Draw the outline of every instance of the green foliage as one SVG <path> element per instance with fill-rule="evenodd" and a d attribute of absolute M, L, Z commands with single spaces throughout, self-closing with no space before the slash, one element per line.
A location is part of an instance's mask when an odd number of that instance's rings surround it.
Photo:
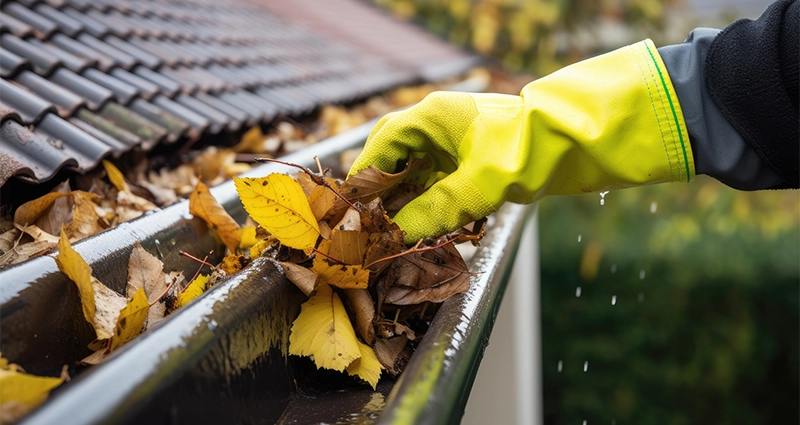
<path fill-rule="evenodd" d="M 620 424 L 741 424 L 798 423 L 800 303 L 800 194 L 796 191 L 739 192 L 702 177 L 692 184 L 670 184 L 609 192 L 602 207 L 597 193 L 578 197 L 548 198 L 540 202 L 544 400 L 545 424 L 613 423 Z M 584 361 L 589 361 L 588 372 L 583 372 Z M 581 286 L 581 296 L 576 298 L 576 287 Z M 558 373 L 558 361 L 563 361 L 563 370 Z"/>

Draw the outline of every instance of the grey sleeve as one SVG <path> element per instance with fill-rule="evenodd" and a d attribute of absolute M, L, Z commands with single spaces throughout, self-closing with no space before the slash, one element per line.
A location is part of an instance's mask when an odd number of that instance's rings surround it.
<path fill-rule="evenodd" d="M 720 31 L 715 29 L 697 28 L 691 33 L 683 44 L 663 47 L 658 50 L 666 66 L 679 100 L 686 124 L 694 157 L 696 173 L 708 175 L 731 187 L 742 190 L 757 190 L 771 188 L 783 183 L 783 179 L 767 167 L 756 152 L 736 131 L 724 117 L 711 98 L 705 80 L 705 65 L 707 52 L 713 40 Z"/>

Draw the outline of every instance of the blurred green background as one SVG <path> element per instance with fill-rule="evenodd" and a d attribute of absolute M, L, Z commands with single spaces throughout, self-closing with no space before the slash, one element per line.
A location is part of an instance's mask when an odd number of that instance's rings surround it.
<path fill-rule="evenodd" d="M 692 184 L 671 184 L 616 191 L 606 194 L 603 206 L 599 194 L 547 198 L 540 202 L 540 221 L 543 387 L 545 424 L 685 424 L 796 424 L 800 422 L 800 201 L 799 191 L 738 192 L 702 175 Z M 722 27 L 740 16 L 755 18 L 770 2 L 740 0 L 374 0 L 402 18 L 411 19 L 452 42 L 500 60 L 510 70 L 542 75 L 577 60 L 649 37 L 659 45 L 681 42 L 692 28 L 700 26 Z"/>

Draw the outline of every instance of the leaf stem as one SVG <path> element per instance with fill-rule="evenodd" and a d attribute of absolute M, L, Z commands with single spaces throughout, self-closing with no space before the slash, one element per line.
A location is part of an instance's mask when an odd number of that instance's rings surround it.
<path fill-rule="evenodd" d="M 332 261 L 333 261 L 339 264 L 344 264 L 343 262 L 332 257 L 322 252 L 317 249 L 312 247 L 312 251 L 325 257 Z"/>
<path fill-rule="evenodd" d="M 378 259 L 364 266 L 365 269 L 370 267 L 376 264 L 384 261 L 393 259 L 401 257 L 406 255 L 415 253 L 428 251 L 437 249 L 453 243 L 459 239 L 459 237 L 457 237 L 433 246 L 419 248 L 423 240 L 422 238 L 410 249 L 398 254 L 393 255 Z"/>

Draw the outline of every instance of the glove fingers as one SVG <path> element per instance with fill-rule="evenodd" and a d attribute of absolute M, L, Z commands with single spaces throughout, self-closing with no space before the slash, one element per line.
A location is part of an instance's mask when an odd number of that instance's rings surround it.
<path fill-rule="evenodd" d="M 495 209 L 478 190 L 467 176 L 462 167 L 435 184 L 424 193 L 412 201 L 397 213 L 394 220 L 406 233 L 405 243 L 414 243 L 420 239 L 428 237 L 437 237 L 452 231 L 472 221 L 492 213 Z"/>
<path fill-rule="evenodd" d="M 373 165 L 385 172 L 393 172 L 397 161 L 400 159 L 405 159 L 408 155 L 408 150 L 392 149 L 386 149 L 386 136 L 378 136 L 389 121 L 397 117 L 404 112 L 400 111 L 386 114 L 378 121 L 371 131 L 368 137 L 362 152 L 353 164 L 348 174 L 348 178 L 359 171 Z"/>

